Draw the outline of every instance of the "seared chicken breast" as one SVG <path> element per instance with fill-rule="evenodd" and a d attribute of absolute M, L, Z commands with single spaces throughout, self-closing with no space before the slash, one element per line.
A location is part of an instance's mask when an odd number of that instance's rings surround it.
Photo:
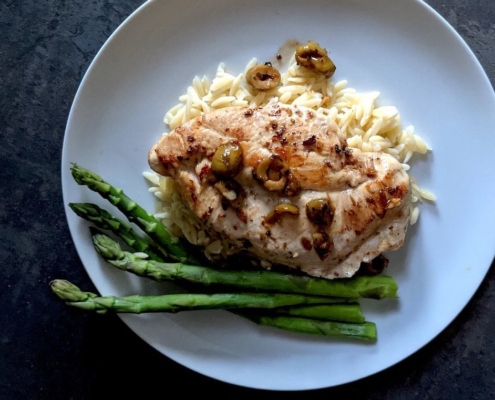
<path fill-rule="evenodd" d="M 209 112 L 185 123 L 160 139 L 149 151 L 149 166 L 159 174 L 172 177 L 183 200 L 211 235 L 229 241 L 238 252 L 246 252 L 259 259 L 301 270 L 309 275 L 331 279 L 351 277 L 359 269 L 361 262 L 369 262 L 384 251 L 397 249 L 403 244 L 409 220 L 410 206 L 410 183 L 408 175 L 396 159 L 384 152 L 366 153 L 347 147 L 346 140 L 335 123 L 303 107 L 276 104 L 258 108 L 230 108 Z"/>

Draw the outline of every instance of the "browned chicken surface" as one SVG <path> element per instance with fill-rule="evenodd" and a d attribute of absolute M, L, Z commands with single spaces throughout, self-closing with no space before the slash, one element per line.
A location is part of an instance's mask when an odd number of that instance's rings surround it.
<path fill-rule="evenodd" d="M 410 181 L 401 164 L 391 156 L 380 152 L 366 153 L 347 147 L 345 137 L 334 123 L 306 108 L 276 104 L 260 108 L 234 108 L 212 111 L 186 123 L 161 138 L 149 153 L 149 163 L 152 169 L 161 175 L 173 177 L 183 200 L 202 223 L 210 234 L 228 240 L 237 251 L 244 251 L 262 260 L 295 268 L 314 276 L 329 278 L 350 277 L 359 269 L 361 262 L 369 262 L 384 251 L 397 249 L 403 244 L 409 220 L 410 204 Z"/>

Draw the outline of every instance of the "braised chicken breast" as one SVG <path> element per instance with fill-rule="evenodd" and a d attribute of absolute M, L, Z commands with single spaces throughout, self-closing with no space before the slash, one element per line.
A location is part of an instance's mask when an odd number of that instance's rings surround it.
<path fill-rule="evenodd" d="M 159 174 L 174 178 L 176 187 L 185 203 L 212 236 L 228 241 L 238 252 L 246 252 L 258 259 L 298 269 L 310 275 L 330 279 L 352 277 L 363 262 L 368 262 L 385 251 L 397 249 L 403 244 L 409 220 L 410 206 L 410 182 L 407 174 L 396 159 L 384 152 L 366 153 L 347 147 L 346 139 L 335 123 L 303 107 L 276 104 L 258 108 L 230 108 L 209 112 L 185 123 L 160 139 L 149 151 L 149 166 Z"/>

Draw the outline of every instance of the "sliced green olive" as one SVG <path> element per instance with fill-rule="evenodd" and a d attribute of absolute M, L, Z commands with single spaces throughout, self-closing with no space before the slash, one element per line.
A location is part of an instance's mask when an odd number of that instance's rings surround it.
<path fill-rule="evenodd" d="M 273 153 L 271 156 L 261 161 L 254 172 L 254 178 L 263 183 L 264 187 L 270 191 L 280 191 L 284 189 L 287 181 L 287 166 L 281 157 Z"/>
<path fill-rule="evenodd" d="M 281 78 L 280 72 L 275 68 L 268 63 L 264 65 L 257 65 L 249 69 L 246 73 L 246 80 L 249 85 L 258 90 L 265 91 L 274 88 L 280 84 Z"/>
<path fill-rule="evenodd" d="M 269 180 L 278 180 L 282 178 L 287 169 L 286 165 L 282 158 L 276 154 L 272 154 L 271 156 L 260 161 L 256 169 L 256 178 L 261 181 L 265 182 Z"/>
<path fill-rule="evenodd" d="M 315 251 L 321 260 L 324 260 L 330 253 L 334 249 L 334 244 L 332 240 L 324 230 L 312 234 L 313 240 L 313 247 Z"/>
<path fill-rule="evenodd" d="M 243 154 L 241 146 L 237 143 L 231 142 L 222 145 L 218 148 L 213 157 L 211 163 L 211 167 L 213 172 L 218 175 L 225 177 L 232 177 L 236 175 L 241 169 L 243 165 Z"/>
<path fill-rule="evenodd" d="M 263 183 L 264 187 L 270 191 L 283 191 L 284 195 L 288 197 L 292 197 L 297 195 L 300 192 L 301 188 L 300 184 L 293 174 L 288 169 L 287 165 L 281 157 L 275 154 L 274 154 L 259 163 L 254 173 L 254 178 Z"/>
<path fill-rule="evenodd" d="M 285 176 L 280 179 L 276 181 L 272 180 L 269 180 L 264 183 L 264 187 L 268 190 L 273 192 L 274 191 L 282 191 L 284 188 L 286 184 L 286 178 Z"/>
<path fill-rule="evenodd" d="M 279 218 L 284 214 L 299 215 L 299 208 L 295 205 L 288 203 L 279 203 L 265 218 L 265 222 L 272 224 L 278 221 Z"/>
<path fill-rule="evenodd" d="M 291 172 L 289 171 L 287 175 L 287 182 L 283 190 L 284 194 L 288 197 L 292 197 L 297 195 L 300 191 L 301 190 L 301 186 L 299 182 Z"/>
<path fill-rule="evenodd" d="M 330 199 L 314 199 L 309 201 L 306 205 L 306 215 L 310 221 L 317 225 L 329 225 L 332 223 L 334 215 L 334 208 L 331 203 Z"/>
<path fill-rule="evenodd" d="M 259 162 L 257 167 L 253 174 L 256 179 L 262 182 L 266 182 L 268 179 L 268 170 L 272 161 L 273 156 L 264 159 Z"/>
<path fill-rule="evenodd" d="M 330 78 L 334 74 L 336 67 L 332 60 L 328 56 L 328 52 L 314 41 L 309 41 L 304 45 L 299 46 L 296 50 L 295 58 L 298 64 L 318 74 L 324 75 L 326 78 Z"/>

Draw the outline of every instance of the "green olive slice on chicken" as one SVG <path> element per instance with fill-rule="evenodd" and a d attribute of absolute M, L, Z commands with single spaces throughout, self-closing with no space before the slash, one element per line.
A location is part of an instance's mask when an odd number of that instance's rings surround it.
<path fill-rule="evenodd" d="M 320 198 L 311 200 L 306 204 L 306 214 L 309 220 L 313 223 L 317 225 L 329 225 L 332 223 L 334 215 L 334 208 L 331 203 L 329 199 Z"/>
<path fill-rule="evenodd" d="M 275 207 L 264 219 L 266 223 L 272 224 L 278 221 L 279 218 L 284 214 L 286 214 L 295 215 L 295 216 L 299 215 L 299 208 L 295 205 L 288 203 L 281 203 L 276 206 Z"/>
<path fill-rule="evenodd" d="M 297 63 L 305 68 L 310 70 L 318 74 L 324 75 L 326 78 L 330 78 L 334 74 L 336 67 L 332 60 L 329 57 L 327 51 L 314 41 L 308 41 L 306 44 L 299 46 L 296 50 L 295 58 Z"/>
<path fill-rule="evenodd" d="M 323 260 L 328 257 L 328 256 L 333 249 L 334 245 L 332 238 L 323 230 L 312 234 L 313 240 L 313 247 L 315 251 L 321 260 Z"/>
<path fill-rule="evenodd" d="M 211 164 L 212 171 L 216 174 L 225 177 L 232 177 L 236 175 L 241 169 L 243 165 L 243 154 L 241 146 L 235 142 L 230 142 L 220 146 L 216 151 L 212 159 Z"/>
<path fill-rule="evenodd" d="M 279 71 L 270 64 L 268 63 L 263 65 L 257 65 L 249 69 L 246 73 L 246 79 L 247 83 L 255 89 L 263 91 L 269 90 L 274 88 L 278 86 L 281 80 L 281 76 Z"/>
<path fill-rule="evenodd" d="M 286 164 L 281 157 L 273 153 L 271 156 L 260 161 L 254 172 L 254 176 L 258 181 L 262 182 L 265 188 L 270 191 L 281 191 L 285 188 L 287 180 L 287 171 L 288 169 Z"/>
<path fill-rule="evenodd" d="M 301 186 L 299 182 L 293 174 L 289 171 L 287 175 L 287 182 L 283 190 L 284 195 L 288 197 L 293 197 L 297 195 L 301 190 Z"/>

